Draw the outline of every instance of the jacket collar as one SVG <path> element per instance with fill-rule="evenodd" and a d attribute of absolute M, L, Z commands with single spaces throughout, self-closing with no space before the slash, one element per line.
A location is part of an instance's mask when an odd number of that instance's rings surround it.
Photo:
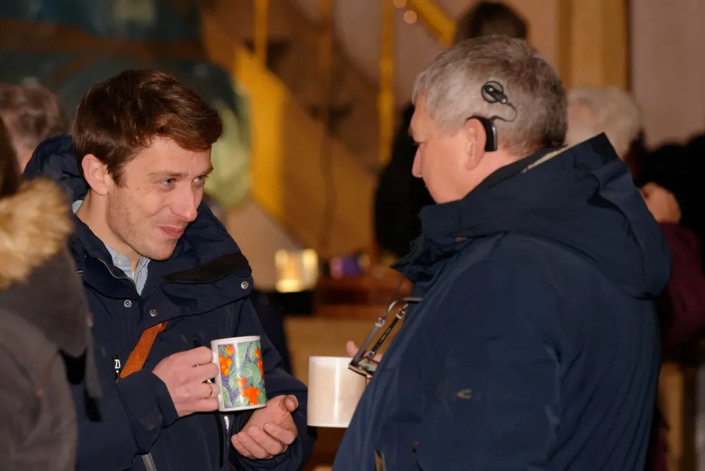
<path fill-rule="evenodd" d="M 468 238 L 473 235 L 468 233 L 466 225 L 467 219 L 465 215 L 468 205 L 474 205 L 475 200 L 484 199 L 484 194 L 506 181 L 527 171 L 549 160 L 559 154 L 564 148 L 544 149 L 495 171 L 484 180 L 463 199 L 443 204 L 437 204 L 423 207 L 419 216 L 422 226 L 422 235 L 413 241 L 410 253 L 392 266 L 413 281 L 430 278 L 435 270 L 433 267 L 437 261 L 444 259 L 463 249 L 468 243 Z"/>
<path fill-rule="evenodd" d="M 504 183 L 546 162 L 561 153 L 564 149 L 544 149 L 495 171 L 484 180 L 463 199 L 456 201 L 424 207 L 420 214 L 423 234 L 430 240 L 441 242 L 457 242 L 457 240 L 477 235 L 471 228 L 476 225 L 477 208 L 485 206 L 488 195 L 499 192 L 493 190 Z"/>
<path fill-rule="evenodd" d="M 142 293 L 142 297 L 148 297 L 156 288 L 171 284 L 200 285 L 202 291 L 209 285 L 236 273 L 241 277 L 251 277 L 251 269 L 247 260 L 207 207 L 203 206 L 199 209 L 199 215 L 197 221 L 187 228 L 170 258 L 164 261 L 150 261 L 147 283 Z M 134 299 L 139 297 L 132 281 L 119 269 L 112 264 L 112 259 L 104 244 L 93 233 L 87 225 L 74 216 L 76 230 L 71 240 L 72 250 L 76 258 L 77 267 L 85 283 L 108 297 Z M 227 295 L 220 293 L 214 301 L 228 302 Z"/>
<path fill-rule="evenodd" d="M 512 234 L 543 241 L 568 252 L 590 264 L 629 295 L 639 298 L 650 298 L 659 294 L 668 278 L 670 270 L 670 256 L 661 232 L 633 184 L 628 168 L 618 157 L 606 136 L 602 134 L 569 148 L 544 150 L 497 171 L 463 199 L 449 203 L 425 207 L 421 212 L 423 236 L 416 244 L 413 254 L 402 262 L 408 264 L 410 279 L 426 279 L 436 273 L 446 259 L 461 251 L 475 240 Z"/>

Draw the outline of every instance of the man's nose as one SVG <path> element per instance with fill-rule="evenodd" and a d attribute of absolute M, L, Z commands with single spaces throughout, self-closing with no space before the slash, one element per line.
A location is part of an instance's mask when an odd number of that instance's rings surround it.
<path fill-rule="evenodd" d="M 196 219 L 201 198 L 195 191 L 191 190 L 192 191 L 186 191 L 172 207 L 172 212 L 188 223 L 192 222 Z"/>

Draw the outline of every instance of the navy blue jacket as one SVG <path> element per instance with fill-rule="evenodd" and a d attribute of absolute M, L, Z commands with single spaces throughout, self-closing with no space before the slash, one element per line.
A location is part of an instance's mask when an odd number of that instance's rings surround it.
<path fill-rule="evenodd" d="M 82 386 L 76 385 L 74 395 L 79 421 L 78 471 L 150 470 L 141 455 L 150 453 L 155 469 L 162 471 L 202 471 L 231 469 L 280 471 L 300 469 L 310 456 L 315 439 L 306 429 L 307 390 L 304 385 L 282 370 L 278 355 L 264 335 L 248 296 L 253 286 L 249 264 L 225 229 L 205 206 L 201 205 L 196 221 L 188 226 L 173 255 L 167 261 L 151 261 L 148 267 L 148 279 L 140 297 L 131 281 L 113 265 L 111 257 L 103 243 L 77 217 L 75 234 L 71 237 L 71 248 L 93 316 L 96 362 L 104 396 L 96 403 L 86 402 Z M 294 415 L 300 436 L 285 454 L 268 461 L 252 461 L 242 458 L 230 445 L 230 436 L 241 429 L 250 415 L 246 413 L 223 414 L 219 413 L 197 414 L 179 419 L 166 387 L 151 371 L 161 360 L 172 354 L 194 348 L 194 340 L 208 347 L 212 339 L 249 335 L 261 335 L 268 398 L 289 393 L 298 397 L 300 407 Z M 61 183 L 73 201 L 83 198 L 88 188 L 78 171 L 69 135 L 47 140 L 37 148 L 25 171 L 26 176 L 44 175 Z M 167 329 L 159 334 L 143 369 L 117 382 L 113 360 L 118 357 L 124 364 L 145 329 L 168 320 Z"/>
<path fill-rule="evenodd" d="M 670 273 L 670 256 L 659 228 L 634 187 L 626 166 L 618 159 L 604 134 L 560 153 L 543 151 L 497 171 L 460 201 L 423 208 L 421 214 L 423 233 L 410 256 L 397 265 L 415 284 L 415 295 L 424 299 L 412 308 L 362 398 L 336 458 L 334 471 L 414 471 L 520 471 L 643 471 L 654 405 L 660 361 L 658 324 L 653 299 L 663 290 Z"/>

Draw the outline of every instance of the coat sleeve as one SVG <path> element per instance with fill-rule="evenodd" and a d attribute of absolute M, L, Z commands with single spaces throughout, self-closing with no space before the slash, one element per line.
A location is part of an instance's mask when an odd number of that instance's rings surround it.
<path fill-rule="evenodd" d="M 556 301 L 539 282 L 527 275 L 504 267 L 483 263 L 470 268 L 454 285 L 438 311 L 448 313 L 442 322 L 448 322 L 444 330 L 448 334 L 442 341 L 447 352 L 437 392 L 424 412 L 418 441 L 415 447 L 420 470 L 458 469 L 497 471 L 544 470 L 549 456 L 556 445 L 557 427 L 560 421 L 559 348 L 556 343 L 557 332 L 550 332 L 556 324 Z M 474 321 L 472 332 L 466 320 L 471 309 L 474 318 L 484 321 L 479 325 Z M 479 341 L 466 342 L 471 337 Z"/>
<path fill-rule="evenodd" d="M 317 437 L 315 429 L 306 427 L 306 418 L 308 391 L 304 384 L 286 372 L 283 368 L 280 356 L 267 337 L 262 328 L 250 299 L 240 304 L 239 313 L 235 336 L 241 336 L 260 335 L 262 343 L 263 360 L 265 371 L 265 382 L 268 399 L 282 395 L 293 395 L 297 397 L 300 407 L 292 414 L 298 430 L 298 436 L 296 440 L 284 454 L 269 460 L 249 460 L 243 457 L 231 446 L 230 459 L 237 469 L 244 469 L 248 471 L 293 471 L 301 469 L 310 458 Z M 233 433 L 238 433 L 245 425 L 251 416 L 253 412 L 236 414 Z"/>
<path fill-rule="evenodd" d="M 77 471 L 86 471 L 99 469 L 103 471 L 117 471 L 131 468 L 138 455 L 145 454 L 150 450 L 164 428 L 174 422 L 178 416 L 165 384 L 155 375 L 149 371 L 141 370 L 113 384 L 102 383 L 103 396 L 95 401 L 86 399 L 83 383 L 72 386 L 78 417 L 79 431 L 77 462 Z M 82 368 L 76 360 L 71 368 Z"/>
<path fill-rule="evenodd" d="M 693 340 L 705 330 L 705 274 L 702 266 L 703 262 L 700 244 L 695 234 L 681 225 L 662 223 L 661 227 L 672 255 L 672 275 L 665 292 L 667 304 L 666 308 L 668 319 L 662 319 L 664 334 L 664 342 L 667 346 L 677 348 Z"/>
<path fill-rule="evenodd" d="M 73 404 L 61 356 L 54 345 L 32 328 L 28 329 L 9 318 L 0 309 L 0 324 L 4 325 L 0 336 L 0 432 L 0 469 L 10 471 L 74 470 L 75 466 L 75 450 L 77 434 Z M 25 349 L 17 348 L 18 343 L 26 345 Z M 10 335 L 17 337 L 7 342 Z"/>

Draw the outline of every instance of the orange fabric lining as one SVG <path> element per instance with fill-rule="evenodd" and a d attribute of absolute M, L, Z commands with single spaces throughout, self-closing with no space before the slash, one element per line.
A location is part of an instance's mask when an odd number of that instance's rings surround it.
<path fill-rule="evenodd" d="M 144 365 L 158 334 L 166 329 L 167 322 L 163 322 L 147 329 L 143 332 L 138 343 L 129 356 L 125 365 L 120 374 L 120 378 L 122 379 L 137 371 L 141 370 Z"/>

